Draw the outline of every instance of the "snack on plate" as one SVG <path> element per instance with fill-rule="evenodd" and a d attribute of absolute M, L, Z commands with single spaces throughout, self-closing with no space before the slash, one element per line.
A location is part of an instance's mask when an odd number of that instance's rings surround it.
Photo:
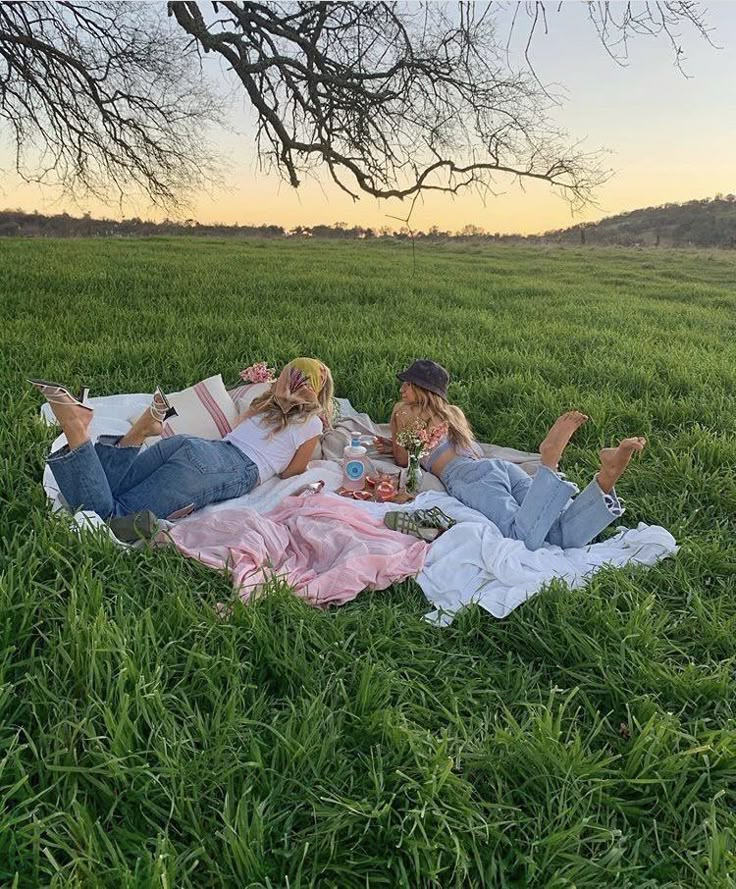
<path fill-rule="evenodd" d="M 381 481 L 375 488 L 375 493 L 376 499 L 380 502 L 385 502 L 394 498 L 397 492 L 396 487 L 389 481 Z"/>

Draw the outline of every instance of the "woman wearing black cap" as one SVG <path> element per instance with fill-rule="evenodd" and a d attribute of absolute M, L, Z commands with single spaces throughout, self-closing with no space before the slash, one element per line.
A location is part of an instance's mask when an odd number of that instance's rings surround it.
<path fill-rule="evenodd" d="M 569 411 L 558 418 L 539 447 L 542 466 L 532 478 L 515 464 L 504 460 L 482 458 L 469 424 L 462 410 L 447 401 L 448 372 L 433 360 L 419 359 L 397 375 L 401 383 L 401 401 L 395 406 L 391 416 L 392 440 L 386 441 L 399 465 L 407 466 L 408 454 L 396 443 L 396 436 L 403 429 L 420 419 L 429 428 L 446 427 L 447 435 L 423 461 L 424 467 L 442 480 L 450 495 L 488 517 L 506 537 L 523 541 L 529 550 L 539 549 L 546 541 L 565 548 L 586 546 L 624 512 L 613 487 L 627 467 L 634 453 L 643 450 L 647 441 L 640 437 L 623 439 L 616 448 L 600 450 L 601 467 L 591 483 L 576 498 L 577 486 L 561 478 L 557 472 L 560 459 L 573 434 L 589 418 L 580 412 Z"/>

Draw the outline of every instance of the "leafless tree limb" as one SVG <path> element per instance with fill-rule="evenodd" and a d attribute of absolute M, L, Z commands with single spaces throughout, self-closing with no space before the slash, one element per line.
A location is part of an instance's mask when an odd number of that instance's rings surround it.
<path fill-rule="evenodd" d="M 324 170 L 338 187 L 356 199 L 364 193 L 379 198 L 410 198 L 428 190 L 455 194 L 468 186 L 491 194 L 498 177 L 545 182 L 559 189 L 576 207 L 586 202 L 606 176 L 597 153 L 588 153 L 550 122 L 553 97 L 532 63 L 533 43 L 564 7 L 540 2 L 307 2 L 288 0 L 146 3 L 144 2 L 0 2 L 0 118 L 6 121 L 15 147 L 17 170 L 27 179 L 59 182 L 68 190 L 101 195 L 142 190 L 158 203 L 173 204 L 204 184 L 212 172 L 212 157 L 202 137 L 219 110 L 201 75 L 200 53 L 210 53 L 230 68 L 255 111 L 257 153 L 262 164 L 273 165 L 295 188 L 305 176 Z M 590 1 L 563 5 L 589 17 L 592 34 L 616 61 L 625 63 L 630 39 L 648 35 L 669 40 L 679 65 L 682 55 L 679 29 L 688 26 L 708 38 L 701 5 L 690 0 L 616 3 Z M 516 29 L 524 28 L 517 65 L 507 50 Z"/>
<path fill-rule="evenodd" d="M 498 175 L 543 181 L 559 188 L 574 205 L 584 204 L 606 176 L 595 153 L 583 153 L 549 122 L 553 98 L 539 80 L 530 58 L 536 30 L 549 27 L 545 2 L 516 3 L 508 37 L 523 16 L 528 24 L 523 66 L 515 71 L 503 51 L 509 3 L 237 2 L 219 0 L 210 7 L 194 1 L 168 3 L 170 14 L 205 50 L 223 58 L 242 84 L 256 112 L 259 157 L 273 164 L 295 188 L 313 167 L 324 167 L 337 185 L 356 199 L 361 193 L 381 198 L 409 198 L 422 191 L 456 192 L 471 185 L 489 188 Z M 601 42 L 612 54 L 634 34 L 664 34 L 674 41 L 675 27 L 684 22 L 705 33 L 697 4 L 689 2 L 657 2 L 645 4 L 588 2 L 585 7 Z"/>
<path fill-rule="evenodd" d="M 121 199 L 133 192 L 142 192 L 158 204 L 174 206 L 213 176 L 214 165 L 201 133 L 217 117 L 218 105 L 200 76 L 196 48 L 187 37 L 147 4 L 101 2 L 0 2 L 0 116 L 14 145 L 16 170 L 25 180 L 60 185 L 66 192 L 79 197 L 91 195 L 106 199 L 114 192 Z"/>

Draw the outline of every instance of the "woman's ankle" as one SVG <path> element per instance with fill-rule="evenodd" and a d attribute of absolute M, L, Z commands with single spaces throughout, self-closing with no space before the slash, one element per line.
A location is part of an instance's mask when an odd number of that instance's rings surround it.
<path fill-rule="evenodd" d="M 81 423 L 67 423 L 64 427 L 64 431 L 69 449 L 72 450 L 79 448 L 90 440 L 88 432 L 88 425 Z"/>
<path fill-rule="evenodd" d="M 559 471 L 559 460 L 545 456 L 543 453 L 540 460 L 540 465 L 550 470 L 551 472 L 556 473 Z"/>
<path fill-rule="evenodd" d="M 162 422 L 158 420 L 151 415 L 148 409 L 144 414 L 139 417 L 125 435 L 120 443 L 129 446 L 141 446 L 148 437 L 161 435 L 163 428 Z"/>
<path fill-rule="evenodd" d="M 144 443 L 146 436 L 143 434 L 131 430 L 120 438 L 116 444 L 119 447 L 140 447 Z"/>
<path fill-rule="evenodd" d="M 612 473 L 601 470 L 595 475 L 595 479 L 599 487 L 604 494 L 610 494 L 613 490 L 617 481 L 620 476 L 615 477 Z"/>

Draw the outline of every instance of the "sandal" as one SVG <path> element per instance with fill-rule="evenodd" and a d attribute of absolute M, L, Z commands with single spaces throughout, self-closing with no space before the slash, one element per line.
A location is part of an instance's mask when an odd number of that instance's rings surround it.
<path fill-rule="evenodd" d="M 401 512 L 389 512 L 384 517 L 384 523 L 388 528 L 397 532 L 415 537 L 426 542 L 432 542 L 441 532 L 435 528 L 421 526 L 415 517 L 417 513 Z"/>
<path fill-rule="evenodd" d="M 413 514 L 417 520 L 422 526 L 430 528 L 436 528 L 441 532 L 445 531 L 454 526 L 457 522 L 445 513 L 438 507 L 430 507 L 432 508 L 416 510 Z"/>
<path fill-rule="evenodd" d="M 83 408 L 89 411 L 93 411 L 92 407 L 84 403 L 89 395 L 89 389 L 86 387 L 81 387 L 78 398 L 75 398 L 67 388 L 59 384 L 53 382 L 37 379 L 28 379 L 27 381 L 41 392 L 41 393 L 51 405 L 57 404 L 62 405 L 74 404 Z"/>
<path fill-rule="evenodd" d="M 149 410 L 154 420 L 162 423 L 174 416 L 178 416 L 178 412 L 170 403 L 160 386 L 156 386 L 151 404 Z"/>

